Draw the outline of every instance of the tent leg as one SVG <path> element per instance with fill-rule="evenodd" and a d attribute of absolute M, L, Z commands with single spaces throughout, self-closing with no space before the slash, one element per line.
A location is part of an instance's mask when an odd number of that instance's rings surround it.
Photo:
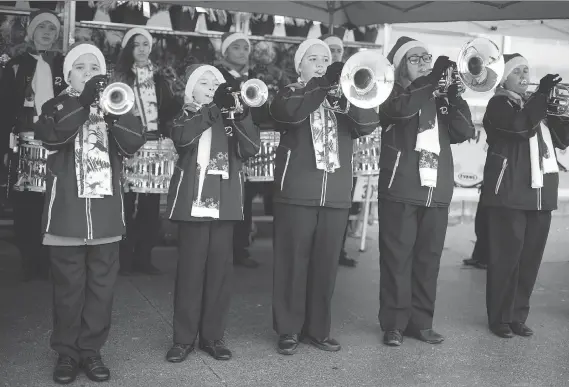
<path fill-rule="evenodd" d="M 391 25 L 387 23 L 383 25 L 383 46 L 382 48 L 383 54 L 386 58 L 387 56 L 390 48 L 389 44 L 391 32 Z"/>
<path fill-rule="evenodd" d="M 66 53 L 71 45 L 74 43 L 75 32 L 76 2 L 74 1 L 65 2 L 64 11 L 64 23 L 63 46 L 63 51 Z"/>
<path fill-rule="evenodd" d="M 327 3 L 329 15 L 329 34 L 333 34 L 334 30 L 334 21 L 335 5 L 335 1 L 328 1 Z"/>

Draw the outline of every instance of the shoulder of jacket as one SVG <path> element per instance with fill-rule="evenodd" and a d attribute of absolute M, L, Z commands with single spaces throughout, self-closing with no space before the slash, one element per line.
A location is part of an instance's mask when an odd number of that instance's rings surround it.
<path fill-rule="evenodd" d="M 298 82 L 284 86 L 287 88 L 293 91 L 296 91 L 297 89 L 301 89 L 305 87 L 305 86 Z"/>

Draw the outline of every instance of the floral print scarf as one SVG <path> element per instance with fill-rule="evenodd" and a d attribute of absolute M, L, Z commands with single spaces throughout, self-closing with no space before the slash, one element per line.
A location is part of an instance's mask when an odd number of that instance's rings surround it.
<path fill-rule="evenodd" d="M 148 65 L 140 67 L 134 65 L 132 70 L 135 75 L 134 89 L 137 109 L 140 113 L 144 129 L 144 132 L 158 130 L 158 108 L 155 83 L 154 80 L 154 67 L 150 62 Z"/>
<path fill-rule="evenodd" d="M 75 164 L 77 185 L 79 198 L 91 199 L 104 197 L 113 195 L 112 184 L 112 173 L 109 155 L 109 145 L 106 122 L 105 122 L 102 110 L 99 106 L 91 106 L 88 120 L 82 126 L 79 130 L 74 142 L 75 150 Z M 73 97 L 77 97 L 81 94 L 70 86 L 63 92 Z"/>

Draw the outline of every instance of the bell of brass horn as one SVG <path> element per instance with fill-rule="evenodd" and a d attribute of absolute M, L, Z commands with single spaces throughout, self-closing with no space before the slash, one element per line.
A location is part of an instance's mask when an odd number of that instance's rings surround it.
<path fill-rule="evenodd" d="M 251 107 L 260 107 L 267 101 L 268 97 L 268 88 L 266 84 L 262 81 L 258 79 L 250 79 L 241 85 L 240 93 L 243 103 Z"/>
<path fill-rule="evenodd" d="M 107 86 L 103 91 L 101 95 L 101 106 L 106 112 L 115 115 L 122 115 L 128 112 L 133 108 L 135 101 L 134 93 L 131 87 L 124 83 L 116 82 Z"/>
<path fill-rule="evenodd" d="M 547 111 L 547 115 L 564 117 L 569 118 L 569 83 L 559 83 L 555 85 L 549 94 L 547 100 L 548 104 Z M 539 86 L 539 83 L 527 83 L 528 87 L 526 91 L 526 96 L 528 97 L 532 94 L 536 92 Z"/>
<path fill-rule="evenodd" d="M 478 93 L 485 93 L 497 86 L 504 72 L 505 64 L 503 57 L 497 45 L 492 41 L 486 38 L 478 37 L 468 42 L 461 48 L 455 65 L 448 69 L 441 80 L 437 95 L 445 95 L 450 85 L 454 83 L 459 84 L 459 91 L 463 92 L 466 88 Z"/>
<path fill-rule="evenodd" d="M 363 109 L 376 108 L 388 98 L 392 91 L 394 84 L 394 69 L 391 63 L 377 50 L 365 50 L 357 53 L 350 57 L 344 65 L 340 78 L 337 90 L 332 90 L 331 95 L 338 98 L 344 95 L 349 103 Z M 346 113 L 349 107 L 341 111 L 333 108 L 332 110 L 341 113 Z"/>

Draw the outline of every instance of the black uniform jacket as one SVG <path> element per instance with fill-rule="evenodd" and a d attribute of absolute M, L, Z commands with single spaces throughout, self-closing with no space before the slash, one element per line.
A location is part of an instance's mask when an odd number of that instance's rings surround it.
<path fill-rule="evenodd" d="M 463 142 L 475 137 L 475 128 L 471 120 L 471 114 L 468 104 L 461 97 L 455 106 L 449 104 L 446 99 L 434 98 L 433 93 L 438 85 L 431 83 L 428 77 L 420 77 L 406 88 L 396 83 L 391 95 L 380 107 L 380 113 L 382 132 L 379 185 L 379 198 L 421 206 L 448 207 L 452 198 L 454 187 L 454 170 L 453 159 L 450 144 Z M 435 188 L 421 186 L 419 171 L 419 152 L 415 151 L 419 124 L 419 112 L 425 104 L 436 104 L 440 147 L 437 175 L 437 183 Z"/>
<path fill-rule="evenodd" d="M 36 138 L 42 141 L 45 148 L 57 152 L 49 155 L 47 161 L 47 185 L 43 217 L 43 232 L 58 236 L 80 238 L 87 240 L 124 235 L 125 229 L 122 178 L 123 157 L 133 156 L 144 143 L 140 120 L 129 113 L 122 115 L 115 123 L 108 125 L 109 141 L 109 152 L 112 174 L 113 195 L 95 199 L 79 198 L 76 177 L 74 144 L 76 136 L 89 116 L 89 110 L 80 104 L 78 98 L 67 95 L 61 95 L 45 103 L 35 129 Z"/>

